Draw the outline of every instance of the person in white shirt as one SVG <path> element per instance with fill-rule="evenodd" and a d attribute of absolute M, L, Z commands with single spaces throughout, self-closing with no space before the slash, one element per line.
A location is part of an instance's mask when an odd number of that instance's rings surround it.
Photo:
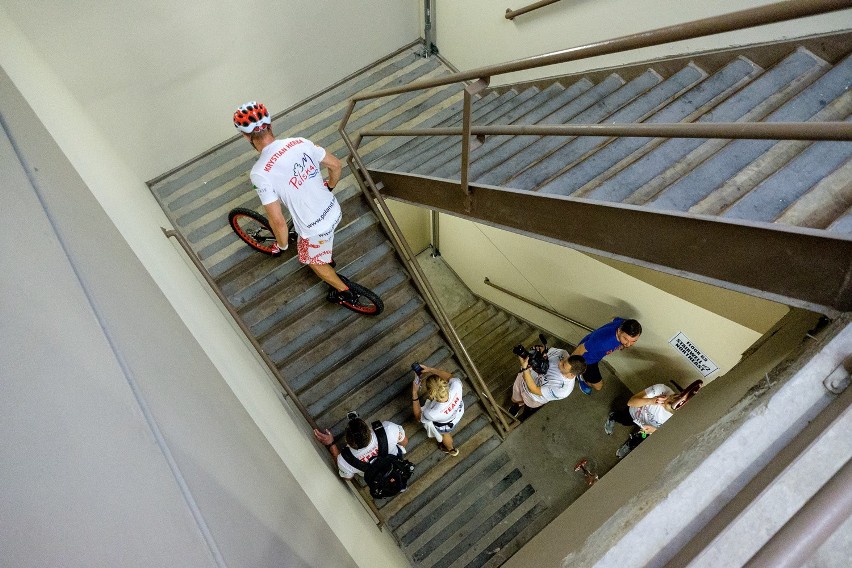
<path fill-rule="evenodd" d="M 440 369 L 432 368 L 421 365 L 422 369 L 420 376 L 415 373 L 415 379 L 412 385 L 412 401 L 414 417 L 423 424 L 429 436 L 435 438 L 441 451 L 452 456 L 457 456 L 459 451 L 454 445 L 451 433 L 459 424 L 464 414 L 463 390 L 461 380 L 450 373 Z M 421 383 L 424 387 L 426 398 L 425 402 L 421 407 L 419 393 Z"/>
<path fill-rule="evenodd" d="M 376 434 L 367 422 L 360 418 L 356 417 L 349 420 L 344 435 L 346 443 L 355 458 L 363 462 L 367 463 L 380 452 Z M 363 475 L 363 471 L 356 469 L 345 460 L 334 442 L 334 437 L 328 428 L 323 432 L 314 428 L 315 438 L 328 448 L 337 465 L 340 476 L 346 479 L 351 479 L 357 474 Z M 382 421 L 383 430 L 387 438 L 389 452 L 404 455 L 408 439 L 402 426 L 389 421 Z"/>
<path fill-rule="evenodd" d="M 331 303 L 354 302 L 358 299 L 335 272 L 332 259 L 334 232 L 342 217 L 341 207 L 331 192 L 341 177 L 342 163 L 333 155 L 303 137 L 276 139 L 272 132 L 270 115 L 264 104 L 253 101 L 240 106 L 233 115 L 234 124 L 261 155 L 250 171 L 250 179 L 263 205 L 276 240 L 276 250 L 285 250 L 289 247 L 287 221 L 282 210 L 282 204 L 286 205 L 298 236 L 298 260 L 312 269 L 314 273 L 333 288 L 327 298 Z M 328 168 L 328 179 L 324 182 L 320 167 Z"/>
<path fill-rule="evenodd" d="M 626 426 L 638 425 L 643 436 L 631 438 L 629 450 L 636 446 L 646 436 L 654 432 L 670 419 L 674 412 L 685 404 L 703 385 L 703 381 L 696 380 L 680 393 L 675 393 L 673 389 L 663 384 L 655 384 L 633 395 L 627 402 L 627 407 L 610 413 L 604 427 L 606 434 L 611 435 L 613 431 L 615 422 Z"/>
<path fill-rule="evenodd" d="M 544 374 L 539 374 L 530 367 L 528 358 L 518 356 L 521 366 L 521 371 L 516 377 L 512 391 L 512 400 L 513 404 L 509 412 L 517 417 L 522 415 L 525 407 L 532 409 L 538 408 L 549 402 L 564 399 L 573 391 L 577 377 L 587 370 L 584 358 L 578 355 L 570 355 L 565 349 L 551 348 L 546 352 L 549 364 L 548 369 Z M 539 345 L 535 349 L 544 350 Z"/>

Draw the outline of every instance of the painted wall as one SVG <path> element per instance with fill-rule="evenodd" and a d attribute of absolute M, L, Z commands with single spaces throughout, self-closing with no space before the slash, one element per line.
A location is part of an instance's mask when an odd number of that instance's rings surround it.
<path fill-rule="evenodd" d="M 668 341 L 681 331 L 719 367 L 719 371 L 706 378 L 706 383 L 723 375 L 739 361 L 741 354 L 759 338 L 766 329 L 752 329 L 643 281 L 573 249 L 442 214 L 440 222 L 440 249 L 443 257 L 474 293 L 516 314 L 573 343 L 578 343 L 588 332 L 485 284 L 485 279 L 595 329 L 617 316 L 639 319 L 644 331 L 640 341 L 629 350 L 611 355 L 607 359 L 624 383 L 634 392 L 652 384 L 674 379 L 684 386 L 702 376 Z M 741 300 L 748 309 L 768 313 L 760 319 L 770 326 L 783 316 L 787 309 L 774 303 L 743 296 Z"/>
<path fill-rule="evenodd" d="M 198 3 L 177 3 L 160 0 L 137 2 L 99 0 L 66 2 L 5 0 L 3 17 L 16 26 L 81 107 L 113 142 L 116 152 L 139 179 L 148 180 L 196 156 L 236 133 L 229 119 L 237 105 L 252 99 L 264 101 L 274 113 L 282 110 L 418 38 L 416 3 L 393 0 L 366 0 L 355 3 L 320 0 L 307 3 L 296 0 L 261 0 L 247 4 L 220 0 Z"/>
<path fill-rule="evenodd" d="M 462 71 L 570 48 L 712 16 L 772 3 L 766 0 L 721 0 L 714 2 L 696 0 L 564 0 L 509 21 L 504 18 L 506 7 L 518 8 L 532 3 L 524 0 L 499 4 L 486 0 L 435 0 L 436 42 L 441 54 Z M 782 23 L 751 30 L 735 32 L 597 58 L 491 78 L 492 85 L 496 85 L 674 55 L 815 34 L 852 27 L 852 9 L 792 23 Z"/>
<path fill-rule="evenodd" d="M 27 38 L 0 6 L 0 66 L 11 79 L 2 79 L 21 93 L 91 194 L 104 211 L 129 247 L 124 253 L 130 261 L 138 260 L 162 293 L 172 310 L 203 350 L 200 360 L 215 370 L 260 430 L 265 442 L 292 476 L 294 486 L 282 481 L 280 487 L 282 498 L 300 489 L 355 562 L 361 566 L 399 566 L 407 564 L 400 551 L 389 536 L 378 531 L 370 518 L 339 481 L 323 453 L 318 451 L 301 417 L 294 416 L 279 400 L 278 390 L 253 351 L 248 348 L 218 301 L 214 299 L 176 244 L 164 237 L 159 227 L 168 227 L 167 220 L 145 185 L 138 171 L 127 162 L 126 148 L 150 144 L 118 145 L 116 134 L 91 115 L 58 73 L 33 45 L 38 41 Z M 51 307 L 35 305 L 34 315 L 43 319 Z M 310 547 L 310 541 L 295 539 L 289 545 Z M 196 442 L 204 443 L 208 434 L 195 431 Z M 111 291 L 119 300 L 123 292 L 118 286 Z M 111 265 L 121 267 L 125 261 L 116 257 Z M 69 207 L 84 206 L 69 200 L 64 204 Z M 139 354 L 146 353 L 143 342 L 139 342 Z M 40 33 L 37 39 L 43 45 L 46 34 Z M 5 110 L 9 102 L 4 98 L 1 103 Z"/>

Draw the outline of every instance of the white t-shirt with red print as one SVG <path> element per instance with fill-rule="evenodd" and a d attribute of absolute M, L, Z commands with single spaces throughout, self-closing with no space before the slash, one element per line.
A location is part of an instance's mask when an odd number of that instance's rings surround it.
<path fill-rule="evenodd" d="M 656 404 L 637 407 L 631 407 L 628 409 L 635 423 L 640 427 L 648 425 L 658 428 L 672 416 L 672 413 L 665 409 L 664 405 Z M 645 389 L 645 398 L 655 398 L 661 396 L 668 396 L 675 394 L 673 390 L 667 386 L 662 384 L 657 384 Z"/>
<path fill-rule="evenodd" d="M 393 454 L 397 453 L 397 445 L 405 439 L 405 433 L 403 427 L 389 421 L 381 421 L 387 438 L 388 453 Z M 379 454 L 378 439 L 371 426 L 371 439 L 369 444 L 365 448 L 359 449 L 350 449 L 355 458 L 366 463 Z M 353 467 L 348 463 L 342 455 L 338 455 L 337 462 L 340 476 L 347 479 L 354 477 L 354 475 L 359 474 L 363 475 L 364 472 Z"/>
<path fill-rule="evenodd" d="M 276 140 L 262 149 L 260 157 L 251 170 L 250 179 L 264 206 L 279 200 L 285 204 L 291 215 L 296 232 L 303 237 L 327 236 L 332 233 L 341 217 L 341 209 L 335 197 L 324 184 L 320 163 L 325 158 L 326 152 L 309 140 L 302 138 L 288 138 L 280 140 Z"/>
<path fill-rule="evenodd" d="M 423 418 L 433 422 L 437 430 L 442 433 L 449 432 L 456 426 L 463 416 L 464 410 L 462 383 L 460 379 L 455 377 L 448 380 L 448 386 L 449 395 L 447 402 L 440 402 L 427 399 L 426 403 L 421 407 Z M 439 424 L 447 424 L 443 427 Z"/>

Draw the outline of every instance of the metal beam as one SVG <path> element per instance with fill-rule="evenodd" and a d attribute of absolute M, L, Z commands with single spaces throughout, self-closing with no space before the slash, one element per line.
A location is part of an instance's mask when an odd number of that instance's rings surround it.
<path fill-rule="evenodd" d="M 628 262 L 831 315 L 852 310 L 852 239 L 818 230 L 681 213 L 651 210 L 636 206 L 563 197 L 470 183 L 470 195 L 466 198 L 459 190 L 459 184 L 447 180 L 375 170 L 369 170 L 377 183 L 381 182 L 383 195 L 435 209 L 461 217 L 556 242 L 584 251 Z M 464 211 L 469 199 L 470 212 Z"/>

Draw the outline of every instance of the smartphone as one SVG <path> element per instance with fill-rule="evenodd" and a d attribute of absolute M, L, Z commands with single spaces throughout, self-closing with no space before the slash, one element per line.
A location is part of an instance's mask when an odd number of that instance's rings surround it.
<path fill-rule="evenodd" d="M 423 373 L 423 369 L 419 362 L 415 362 L 411 365 L 411 369 L 419 376 Z"/>

